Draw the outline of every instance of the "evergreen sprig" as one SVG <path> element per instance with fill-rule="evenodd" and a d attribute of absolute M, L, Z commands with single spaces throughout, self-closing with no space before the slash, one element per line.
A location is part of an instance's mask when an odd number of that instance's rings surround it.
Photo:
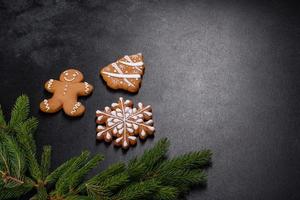
<path fill-rule="evenodd" d="M 173 200 L 177 199 L 186 193 L 192 186 L 205 184 L 207 177 L 204 169 L 210 164 L 212 153 L 208 150 L 192 152 L 170 159 L 167 154 L 170 144 L 167 139 L 160 140 L 150 149 L 145 151 L 143 155 L 130 160 L 128 164 L 122 162 L 113 164 L 106 169 L 100 172 L 89 179 L 86 179 L 87 174 L 103 160 L 103 155 L 97 155 L 91 156 L 88 151 L 83 151 L 81 155 L 72 158 L 62 164 L 50 173 L 51 153 L 51 146 L 44 146 L 42 151 L 40 161 L 37 158 L 36 146 L 34 136 L 38 123 L 37 119 L 33 117 L 29 117 L 29 100 L 27 96 L 21 95 L 16 101 L 11 113 L 11 118 L 7 123 L 0 107 L 0 199 L 6 199 L 17 198 L 22 196 L 30 191 L 35 194 L 31 197 L 31 200 L 137 200 L 141 199 L 152 200 Z"/>

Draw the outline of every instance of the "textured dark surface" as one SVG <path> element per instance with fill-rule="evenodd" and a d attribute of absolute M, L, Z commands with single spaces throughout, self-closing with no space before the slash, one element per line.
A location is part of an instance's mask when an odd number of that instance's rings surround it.
<path fill-rule="evenodd" d="M 16 97 L 23 93 L 30 95 L 32 107 L 32 114 L 39 118 L 40 126 L 36 136 L 39 149 L 42 145 L 49 144 L 53 146 L 53 168 L 71 156 L 79 154 L 85 148 L 94 153 L 103 153 L 106 158 L 99 170 L 116 161 L 125 161 L 139 154 L 145 149 L 151 147 L 159 138 L 168 137 L 171 141 L 170 155 L 206 148 L 214 150 L 213 165 L 208 171 L 209 176 L 207 188 L 199 190 L 193 190 L 187 198 L 191 200 L 202 199 L 300 199 L 300 136 L 299 77 L 300 73 L 299 46 L 300 38 L 299 7 L 290 3 L 282 3 L 278 1 L 263 2 L 207 1 L 100 1 L 93 0 L 71 1 L 58 1 L 44 0 L 34 1 L 2 0 L 1 6 L 0 53 L 0 102 L 7 113 Z M 120 150 L 95 141 L 94 112 L 117 100 L 119 96 L 153 105 L 156 136 L 143 144 L 139 144 L 125 153 Z M 50 95 L 43 91 L 43 83 L 50 78 L 58 79 L 60 72 L 70 66 L 74 66 L 83 72 L 87 81 L 96 87 L 92 96 L 81 100 L 86 106 L 87 110 L 83 118 L 69 119 L 61 112 L 51 115 L 41 114 L 38 109 L 39 102 Z M 146 71 L 139 93 L 135 95 L 109 90 L 98 75 L 99 68 L 112 62 L 120 55 L 142 52 L 145 58 Z"/>

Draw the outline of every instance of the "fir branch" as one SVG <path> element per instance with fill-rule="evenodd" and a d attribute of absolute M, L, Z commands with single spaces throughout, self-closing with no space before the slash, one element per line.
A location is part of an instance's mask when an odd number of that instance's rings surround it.
<path fill-rule="evenodd" d="M 7 184 L 7 183 L 11 181 L 17 183 L 15 184 L 20 185 L 24 183 L 24 181 L 21 181 L 23 180 L 17 178 L 17 177 L 10 176 L 8 172 L 3 172 L 5 171 L 0 170 L 0 174 L 3 181 L 3 182 Z"/>
<path fill-rule="evenodd" d="M 105 181 L 96 183 L 94 184 L 86 184 L 86 189 L 88 196 L 90 196 L 97 199 L 110 199 L 110 196 L 114 194 L 115 191 L 128 183 L 129 183 L 129 175 L 126 173 L 119 173 L 121 174 L 114 175 L 106 179 Z"/>
<path fill-rule="evenodd" d="M 79 192 L 83 192 L 86 188 L 88 186 L 95 186 L 104 182 L 111 177 L 115 175 L 117 175 L 125 171 L 126 167 L 124 163 L 115 163 L 110 166 L 105 170 L 104 170 L 79 186 L 78 189 Z"/>
<path fill-rule="evenodd" d="M 30 118 L 22 122 L 18 123 L 19 124 L 15 126 L 14 129 L 17 133 L 22 134 L 32 134 L 36 131 L 38 124 L 38 120 L 34 117 L 30 117 Z M 35 147 L 35 142 L 34 145 Z"/>
<path fill-rule="evenodd" d="M 178 197 L 179 193 L 177 188 L 176 187 L 168 186 L 162 186 L 154 195 L 153 199 L 158 200 L 176 200 Z"/>
<path fill-rule="evenodd" d="M 36 199 L 39 200 L 44 200 L 48 199 L 48 194 L 46 188 L 42 185 L 38 187 L 37 192 Z"/>
<path fill-rule="evenodd" d="M 29 112 L 29 100 L 28 96 L 24 95 L 22 95 L 18 97 L 14 106 L 11 113 L 11 118 L 9 124 L 10 127 L 15 127 L 20 123 L 27 119 Z"/>
<path fill-rule="evenodd" d="M 38 161 L 37 162 L 36 157 L 35 150 L 36 152 L 35 145 L 31 145 L 34 143 L 34 140 L 31 134 L 21 133 L 17 134 L 17 139 L 20 145 L 21 145 L 22 151 L 24 154 L 27 161 L 29 171 L 32 177 L 37 181 L 41 179 L 42 178 L 42 174 Z"/>
<path fill-rule="evenodd" d="M 100 163 L 100 161 L 102 161 L 104 157 L 101 155 L 96 155 L 91 159 L 81 168 L 72 174 L 69 181 L 68 180 L 68 185 L 71 191 L 75 190 L 75 188 L 82 180 L 86 174 Z"/>
<path fill-rule="evenodd" d="M 66 200 L 93 200 L 93 198 L 86 196 L 74 195 L 71 195 L 67 196 L 63 199 Z"/>
<path fill-rule="evenodd" d="M 8 171 L 10 174 L 19 178 L 22 176 L 25 169 L 25 160 L 23 155 L 16 141 L 11 136 L 7 135 L 2 135 L 0 140 L 1 140 L 0 144 L 4 147 L 7 154 L 7 156 L 6 154 L 8 160 L 7 161 L 9 165 L 10 169 Z"/>
<path fill-rule="evenodd" d="M 44 180 L 46 178 L 49 172 L 51 160 L 51 146 L 44 146 L 43 149 L 43 151 L 41 159 L 41 164 L 42 180 Z"/>
<path fill-rule="evenodd" d="M 0 193 L 0 199 L 10 199 L 19 197 L 25 194 L 31 190 L 32 188 L 32 186 L 28 185 L 21 185 L 21 186 L 14 188 L 2 188 L 0 187 L 1 192 Z"/>
<path fill-rule="evenodd" d="M 206 174 L 201 170 L 171 170 L 169 171 L 164 171 L 164 173 L 160 173 L 156 178 L 157 179 L 164 185 L 167 185 L 177 187 L 190 187 L 194 185 L 202 184 L 206 182 Z"/>
<path fill-rule="evenodd" d="M 86 164 L 90 153 L 88 151 L 84 151 L 72 164 L 59 178 L 55 186 L 56 191 L 55 192 L 56 194 L 61 195 L 67 192 L 69 188 L 69 184 L 71 183 L 71 178 L 75 172 L 81 168 L 82 166 Z"/>
<path fill-rule="evenodd" d="M 131 184 L 123 189 L 118 193 L 110 198 L 113 200 L 135 200 L 146 199 L 148 198 L 160 188 L 160 182 L 159 182 L 155 180 L 146 180 L 148 181 L 144 181 L 136 183 Z"/>
<path fill-rule="evenodd" d="M 165 138 L 156 143 L 156 144 L 152 149 L 148 150 L 146 150 L 142 156 L 138 158 L 136 158 L 130 161 L 128 165 L 128 173 L 130 174 L 131 178 L 137 178 L 151 171 L 163 161 L 166 157 L 169 145 L 169 141 Z"/>
<path fill-rule="evenodd" d="M 159 170 L 162 171 L 167 171 L 177 169 L 195 169 L 207 166 L 210 162 L 212 154 L 210 150 L 202 150 L 204 151 L 191 152 L 177 157 L 164 162 L 164 163 L 159 166 Z"/>
<path fill-rule="evenodd" d="M 7 150 L 3 144 L 1 144 L 0 149 L 0 166 L 2 170 L 2 172 L 3 170 L 5 174 L 6 173 L 10 174 L 10 170 L 8 154 Z"/>
<path fill-rule="evenodd" d="M 75 162 L 78 157 L 73 157 L 75 158 L 72 158 L 67 161 L 57 168 L 46 177 L 45 182 L 46 184 L 50 184 L 56 182 L 62 174 L 64 174 L 69 167 Z"/>

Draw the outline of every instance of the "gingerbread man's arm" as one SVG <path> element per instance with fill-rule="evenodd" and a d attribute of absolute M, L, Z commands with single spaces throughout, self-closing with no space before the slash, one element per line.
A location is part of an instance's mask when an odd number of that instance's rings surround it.
<path fill-rule="evenodd" d="M 87 96 L 92 93 L 93 89 L 93 86 L 92 85 L 87 83 L 88 82 L 83 82 L 85 83 L 76 83 L 77 92 L 79 96 Z"/>
<path fill-rule="evenodd" d="M 60 83 L 61 82 L 53 79 L 48 80 L 45 84 L 44 87 L 48 92 L 53 93 L 54 93 L 57 87 Z"/>

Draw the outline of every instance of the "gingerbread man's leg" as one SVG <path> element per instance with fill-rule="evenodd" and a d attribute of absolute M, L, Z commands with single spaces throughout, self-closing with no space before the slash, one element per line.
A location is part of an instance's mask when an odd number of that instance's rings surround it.
<path fill-rule="evenodd" d="M 58 111 L 62 108 L 62 102 L 60 100 L 53 98 L 49 98 L 51 99 L 45 99 L 40 103 L 40 107 L 41 111 L 48 113 L 54 113 Z"/>
<path fill-rule="evenodd" d="M 64 102 L 63 107 L 63 109 L 65 113 L 66 114 L 70 116 L 80 116 L 84 113 L 85 109 L 85 108 L 80 102 L 74 101 L 66 101 L 68 102 Z"/>

